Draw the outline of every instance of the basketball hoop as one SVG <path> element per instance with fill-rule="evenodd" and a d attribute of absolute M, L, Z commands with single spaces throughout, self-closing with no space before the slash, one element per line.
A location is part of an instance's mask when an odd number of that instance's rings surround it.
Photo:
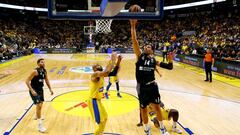
<path fill-rule="evenodd" d="M 96 20 L 96 32 L 99 33 L 105 33 L 106 34 L 111 32 L 111 24 L 113 20 L 111 19 L 106 20 L 102 19 L 104 20 Z"/>
<path fill-rule="evenodd" d="M 90 35 L 90 34 L 94 35 L 98 34 L 96 32 L 96 27 L 94 26 L 84 26 L 84 35 Z"/>

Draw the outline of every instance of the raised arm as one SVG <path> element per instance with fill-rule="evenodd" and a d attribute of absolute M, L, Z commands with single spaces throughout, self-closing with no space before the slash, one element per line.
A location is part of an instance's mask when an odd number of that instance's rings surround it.
<path fill-rule="evenodd" d="M 112 70 L 114 66 L 116 59 L 116 55 L 118 54 L 114 53 L 111 55 L 111 60 L 109 61 L 107 66 L 106 67 L 104 71 L 98 71 L 94 73 L 93 73 L 91 77 L 93 81 L 96 81 L 96 78 L 101 77 L 107 77 L 108 75 Z"/>
<path fill-rule="evenodd" d="M 121 59 L 122 61 L 122 57 L 120 54 L 118 57 L 117 63 L 112 72 L 109 73 L 108 76 L 116 76 L 120 67 Z"/>
<path fill-rule="evenodd" d="M 141 54 L 141 52 L 137 38 L 136 33 L 136 28 L 137 20 L 130 20 L 131 28 L 131 35 L 133 47 L 134 52 L 137 58 L 138 59 Z"/>

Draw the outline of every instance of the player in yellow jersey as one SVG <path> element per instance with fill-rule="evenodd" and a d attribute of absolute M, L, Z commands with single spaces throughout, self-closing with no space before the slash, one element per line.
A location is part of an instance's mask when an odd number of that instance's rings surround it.
<path fill-rule="evenodd" d="M 108 99 L 108 92 L 112 84 L 115 83 L 116 85 L 117 92 L 117 96 L 120 98 L 123 96 L 120 95 L 119 80 L 117 73 L 115 76 L 109 76 L 109 82 L 106 88 L 105 98 L 106 96 Z M 120 63 L 119 65 L 115 65 L 118 66 L 120 69 Z"/>
<path fill-rule="evenodd" d="M 104 81 L 104 77 L 106 77 L 110 75 L 116 75 L 118 68 L 116 65 L 113 71 L 111 70 L 113 69 L 116 59 L 117 55 L 118 54 L 114 53 L 111 55 L 111 59 L 105 70 L 103 72 L 103 69 L 101 65 L 97 64 L 92 67 L 94 72 L 91 76 L 90 87 L 90 93 L 88 101 L 88 107 L 90 111 L 92 117 L 94 121 L 97 125 L 97 127 L 94 133 L 94 135 L 99 135 L 103 134 L 107 120 L 108 116 L 106 111 L 101 101 L 103 94 Z M 120 55 L 118 58 L 118 62 L 119 64 L 122 58 Z"/>
<path fill-rule="evenodd" d="M 163 103 L 161 101 L 160 105 L 161 109 L 161 112 L 163 120 L 168 120 L 168 121 L 172 119 L 173 119 L 172 131 L 177 133 L 180 134 L 183 132 L 181 130 L 177 128 L 177 122 L 179 117 L 179 113 L 178 110 L 174 109 L 169 109 L 165 108 Z M 159 120 L 158 122 L 156 113 L 151 106 L 150 104 L 148 107 L 148 113 L 150 120 L 155 124 L 153 125 L 157 128 L 159 128 L 160 124 L 159 126 Z M 136 126 L 142 126 L 142 121 L 141 123 L 142 119 L 139 124 Z"/>

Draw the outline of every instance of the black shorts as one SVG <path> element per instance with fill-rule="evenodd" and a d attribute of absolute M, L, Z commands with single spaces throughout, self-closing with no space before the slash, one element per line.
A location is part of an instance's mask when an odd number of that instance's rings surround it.
<path fill-rule="evenodd" d="M 137 89 L 140 105 L 141 108 L 144 108 L 151 103 L 158 104 L 160 104 L 161 100 L 160 100 L 161 98 L 159 92 L 157 83 L 153 83 L 148 85 L 143 85 L 138 83 L 137 85 Z"/>
<path fill-rule="evenodd" d="M 37 95 L 38 96 L 33 96 L 31 92 L 29 90 L 29 92 L 34 104 L 38 104 L 43 102 L 44 100 L 44 96 L 43 89 L 37 89 L 39 90 L 33 89 L 36 91 Z"/>

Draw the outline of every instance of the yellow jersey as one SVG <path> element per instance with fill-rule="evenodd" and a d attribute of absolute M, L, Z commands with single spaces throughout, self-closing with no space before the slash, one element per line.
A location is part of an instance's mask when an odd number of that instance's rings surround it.
<path fill-rule="evenodd" d="M 104 77 L 98 77 L 100 78 L 98 82 L 93 82 L 91 79 L 90 84 L 90 90 L 89 88 L 90 92 L 89 97 L 91 99 L 102 99 L 103 95 L 104 85 Z"/>
<path fill-rule="evenodd" d="M 169 120 L 169 119 L 168 116 L 169 118 L 169 113 L 170 109 L 161 108 L 162 119 L 165 120 Z M 156 112 L 155 112 L 151 109 L 148 107 L 148 112 L 150 113 L 148 113 L 151 120 L 155 119 L 153 118 L 156 117 Z"/>

